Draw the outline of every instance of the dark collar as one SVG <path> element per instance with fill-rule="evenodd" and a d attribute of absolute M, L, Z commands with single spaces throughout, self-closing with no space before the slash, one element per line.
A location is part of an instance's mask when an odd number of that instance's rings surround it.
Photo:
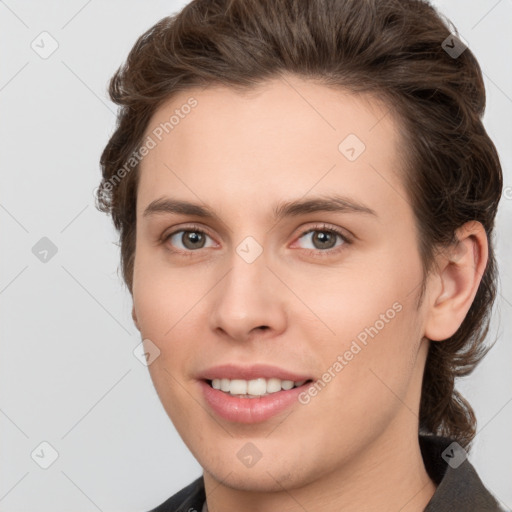
<path fill-rule="evenodd" d="M 485 487 L 471 464 L 460 447 L 451 439 L 438 436 L 419 434 L 419 442 L 422 455 L 427 472 L 438 488 L 423 512 L 506 512 L 498 503 Z M 156 508 L 149 512 L 201 512 L 205 499 L 204 480 L 201 476 Z"/>
<path fill-rule="evenodd" d="M 437 486 L 436 491 L 423 512 L 451 512 L 455 510 L 459 512 L 506 512 L 484 486 L 474 468 L 469 461 L 463 448 L 451 439 L 444 437 L 429 435 L 419 435 L 420 447 L 426 469 L 431 478 Z"/>

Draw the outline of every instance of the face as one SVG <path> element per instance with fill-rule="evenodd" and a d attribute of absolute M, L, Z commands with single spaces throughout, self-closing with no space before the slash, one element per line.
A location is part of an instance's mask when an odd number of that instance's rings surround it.
<path fill-rule="evenodd" d="M 423 276 L 414 219 L 400 176 L 398 128 L 386 107 L 370 96 L 357 96 L 290 76 L 285 80 L 272 80 L 245 96 L 223 87 L 190 90 L 172 98 L 155 113 L 145 133 L 156 143 L 141 163 L 137 203 L 136 249 L 133 282 L 133 316 L 150 353 L 160 354 L 148 367 L 163 406 L 186 444 L 209 476 L 237 488 L 265 491 L 302 486 L 334 471 L 351 471 L 373 450 L 392 450 L 398 440 L 417 431 L 417 411 L 427 345 L 422 335 L 426 313 L 416 305 Z M 161 128 L 177 110 L 182 114 L 167 133 Z"/>

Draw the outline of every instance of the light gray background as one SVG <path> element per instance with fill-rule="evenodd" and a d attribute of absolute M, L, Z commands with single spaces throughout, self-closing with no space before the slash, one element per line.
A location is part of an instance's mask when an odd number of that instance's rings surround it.
<path fill-rule="evenodd" d="M 93 192 L 100 179 L 98 158 L 114 126 L 115 108 L 106 96 L 107 82 L 140 34 L 163 17 L 181 9 L 185 1 L 36 1 L 0 0 L 0 69 L 1 143 L 0 224 L 2 230 L 0 268 L 1 347 L 0 376 L 0 510 L 40 512 L 83 511 L 144 511 L 158 504 L 200 475 L 202 470 L 182 442 L 162 408 L 147 370 L 131 353 L 140 340 L 131 318 L 131 300 L 118 272 L 117 236 L 108 217 L 95 210 Z M 507 186 L 497 220 L 497 251 L 502 276 L 491 336 L 499 335 L 499 341 L 475 373 L 458 386 L 475 408 L 480 428 L 470 458 L 486 486 L 507 506 L 512 508 L 512 282 L 509 263 L 512 255 L 512 177 L 511 173 L 512 97 L 512 0 L 438 0 L 435 4 L 452 20 L 479 60 L 485 76 L 488 100 L 485 124 L 500 153 Z M 60 46 L 48 59 L 42 59 L 30 46 L 42 31 L 48 31 Z M 45 471 L 30 456 L 45 440 L 58 451 L 58 459 Z M 42 237 L 49 237 L 59 251 L 45 264 L 32 253 L 32 248 Z"/>

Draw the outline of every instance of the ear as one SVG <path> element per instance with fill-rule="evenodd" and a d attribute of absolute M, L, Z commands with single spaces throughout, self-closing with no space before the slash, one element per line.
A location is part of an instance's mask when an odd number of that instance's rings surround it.
<path fill-rule="evenodd" d="M 437 270 L 433 279 L 429 283 L 429 309 L 426 315 L 424 336 L 434 341 L 442 341 L 452 336 L 461 325 L 475 297 L 488 260 L 488 241 L 484 227 L 480 222 L 470 221 L 459 228 L 456 232 L 457 243 L 442 251 L 436 258 Z"/>
<path fill-rule="evenodd" d="M 138 323 L 136 314 L 135 310 L 135 306 L 133 304 L 132 309 L 132 318 L 136 326 L 140 333 L 140 327 Z"/>

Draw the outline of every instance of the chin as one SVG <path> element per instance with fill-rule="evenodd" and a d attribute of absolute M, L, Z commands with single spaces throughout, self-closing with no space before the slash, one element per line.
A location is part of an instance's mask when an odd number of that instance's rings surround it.
<path fill-rule="evenodd" d="M 297 461 L 291 464 L 285 462 L 285 458 L 275 452 L 272 459 L 265 462 L 264 456 L 252 467 L 245 468 L 236 457 L 228 456 L 217 456 L 212 460 L 198 459 L 205 473 L 210 475 L 213 479 L 233 489 L 260 493 L 281 492 L 283 488 L 292 489 L 301 487 L 315 480 L 320 472 L 311 469 L 309 479 L 307 474 L 304 470 L 304 461 Z"/>
<path fill-rule="evenodd" d="M 216 480 L 226 486 L 236 490 L 261 493 L 280 492 L 285 488 L 289 489 L 301 486 L 303 483 L 299 482 L 300 478 L 297 474 L 292 475 L 289 470 L 276 468 L 274 470 L 262 467 L 257 472 L 255 468 L 243 469 L 236 468 L 228 471 L 226 476 L 226 466 L 223 471 L 220 467 L 212 471 L 205 470 Z"/>

